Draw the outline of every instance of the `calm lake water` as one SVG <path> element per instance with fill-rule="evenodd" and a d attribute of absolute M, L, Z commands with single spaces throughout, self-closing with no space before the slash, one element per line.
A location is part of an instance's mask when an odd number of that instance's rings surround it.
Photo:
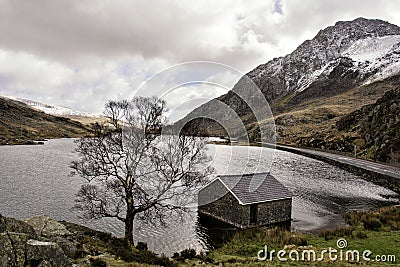
<path fill-rule="evenodd" d="M 213 158 L 212 165 L 218 174 L 234 174 L 255 171 L 268 171 L 296 195 L 293 199 L 292 230 L 312 232 L 344 224 L 343 214 L 349 211 L 372 209 L 399 202 L 399 196 L 392 191 L 363 180 L 360 177 L 320 161 L 289 153 L 260 147 L 209 145 L 209 153 Z M 69 139 L 48 140 L 45 145 L 31 146 L 0 146 L 0 213 L 6 216 L 22 219 L 38 215 L 47 215 L 57 220 L 65 220 L 81 224 L 119 236 L 123 234 L 123 225 L 117 221 L 110 219 L 87 221 L 79 219 L 79 212 L 72 209 L 75 197 L 83 180 L 78 177 L 70 177 L 69 163 L 76 158 L 73 140 Z M 196 209 L 181 218 L 169 218 L 166 226 L 154 225 L 137 221 L 135 225 L 135 241 L 147 242 L 150 250 L 168 255 L 186 248 L 207 249 L 208 243 L 208 232 L 198 220 Z"/>

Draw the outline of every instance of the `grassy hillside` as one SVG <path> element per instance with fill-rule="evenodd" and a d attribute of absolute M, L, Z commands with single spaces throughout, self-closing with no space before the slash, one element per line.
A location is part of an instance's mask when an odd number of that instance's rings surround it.
<path fill-rule="evenodd" d="M 0 97 L 0 144 L 25 144 L 40 140 L 47 138 L 76 137 L 81 137 L 90 134 L 90 129 L 80 123 L 67 118 L 52 116 L 31 108 L 27 105 L 20 102 Z"/>
<path fill-rule="evenodd" d="M 317 234 L 298 233 L 279 229 L 264 229 L 260 228 L 238 231 L 232 238 L 220 247 L 207 253 L 196 254 L 195 250 L 187 249 L 174 254 L 173 258 L 157 257 L 151 252 L 146 250 L 145 244 L 137 244 L 136 248 L 125 245 L 124 240 L 119 240 L 98 232 L 86 230 L 93 237 L 82 239 L 83 248 L 91 248 L 92 252 L 83 249 L 77 258 L 85 256 L 85 258 L 97 259 L 108 265 L 83 265 L 90 266 L 127 267 L 134 266 L 255 266 L 382 266 L 397 266 L 400 259 L 400 251 L 399 247 L 400 237 L 400 206 L 392 206 L 373 211 L 350 213 L 345 217 L 348 226 L 321 232 Z M 357 250 L 361 253 L 359 262 L 341 260 L 331 261 L 326 253 L 322 261 L 294 261 L 289 260 L 285 262 L 279 261 L 276 254 L 281 249 L 288 251 L 295 250 L 301 254 L 303 250 L 312 250 L 316 252 L 316 258 L 320 258 L 322 250 L 330 248 L 338 249 L 337 244 L 338 239 L 346 239 L 347 245 L 342 251 Z M 268 251 L 275 250 L 275 254 L 272 260 L 261 261 L 257 259 L 257 253 L 267 245 Z M 362 257 L 363 250 L 369 250 L 373 253 L 368 257 L 373 261 L 378 255 L 387 257 L 387 262 L 367 262 Z M 82 231 L 76 225 L 64 223 L 71 232 Z"/>
<path fill-rule="evenodd" d="M 64 117 L 74 121 L 79 122 L 83 125 L 85 126 L 89 126 L 96 123 L 100 123 L 101 124 L 109 122 L 107 118 L 103 116 L 95 117 L 84 116 L 72 115 L 64 115 L 61 117 Z"/>
<path fill-rule="evenodd" d="M 312 131 L 319 131 L 328 127 L 336 127 L 336 122 L 343 117 L 360 108 L 366 105 L 373 104 L 387 92 L 400 86 L 400 76 L 395 76 L 388 79 L 370 84 L 357 87 L 340 94 L 334 96 L 313 98 L 300 103 L 291 105 L 286 103 L 287 99 L 282 99 L 271 104 L 275 118 L 280 140 L 285 143 L 293 143 L 297 141 L 297 137 L 305 137 L 316 134 Z"/>
<path fill-rule="evenodd" d="M 384 266 L 397 265 L 400 258 L 400 251 L 399 247 L 400 237 L 400 223 L 398 219 L 400 215 L 400 206 L 384 208 L 380 210 L 357 213 L 351 213 L 346 216 L 347 227 L 324 231 L 318 234 L 295 233 L 277 229 L 266 230 L 258 229 L 251 229 L 239 232 L 234 236 L 232 240 L 223 245 L 222 247 L 212 251 L 208 254 L 206 259 L 186 260 L 183 266 L 298 266 Z M 373 251 L 369 259 L 373 259 L 378 255 L 394 255 L 396 259 L 395 263 L 391 261 L 383 263 L 368 262 L 361 259 L 360 262 L 330 261 L 326 253 L 324 260 L 312 262 L 304 261 L 293 261 L 289 260 L 285 262 L 279 261 L 276 255 L 277 251 L 283 249 L 287 251 L 296 250 L 300 252 L 304 250 L 314 250 L 317 254 L 317 258 L 321 255 L 321 251 L 330 247 L 338 250 L 336 241 L 341 238 L 344 238 L 348 245 L 344 250 L 360 250 L 360 256 L 364 250 L 368 250 Z M 259 261 L 256 256 L 259 250 L 263 249 L 266 244 L 269 250 L 276 249 L 274 260 Z"/>

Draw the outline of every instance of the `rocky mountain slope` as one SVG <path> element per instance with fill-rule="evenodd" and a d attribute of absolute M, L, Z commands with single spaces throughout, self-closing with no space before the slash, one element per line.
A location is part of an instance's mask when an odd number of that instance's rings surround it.
<path fill-rule="evenodd" d="M 397 86 L 396 88 L 385 93 L 383 97 L 373 104 L 367 105 L 341 118 L 336 124 L 337 128 L 342 133 L 354 133 L 354 136 L 358 137 L 359 142 L 359 154 L 362 155 L 364 154 L 370 158 L 385 162 L 391 162 L 400 165 L 400 86 Z"/>
<path fill-rule="evenodd" d="M 369 79 L 377 79 L 385 76 L 386 68 L 392 69 L 394 64 L 398 67 L 396 61 L 399 57 L 400 27 L 380 20 L 371 20 L 360 18 L 353 21 L 338 22 L 334 25 L 322 30 L 311 40 L 307 40 L 293 52 L 285 57 L 277 58 L 265 64 L 259 66 L 247 74 L 259 87 L 269 101 L 282 97 L 294 94 L 299 101 L 301 96 L 310 95 L 311 91 L 315 92 L 315 83 L 320 84 L 333 78 L 342 77 L 335 83 L 340 82 L 335 89 L 348 85 L 347 79 L 359 84 Z M 321 95 L 334 94 L 338 90 L 329 90 L 329 88 L 320 88 Z M 381 50 L 382 46 L 386 49 Z"/>
<path fill-rule="evenodd" d="M 34 140 L 40 140 L 46 138 L 77 137 L 81 137 L 90 134 L 90 129 L 84 126 L 80 123 L 66 118 L 54 116 L 45 113 L 34 109 L 24 103 L 6 98 L 0 97 L 0 144 L 20 144 L 33 143 Z"/>
<path fill-rule="evenodd" d="M 299 122 L 298 118 L 291 114 L 282 116 L 277 119 L 277 129 L 284 127 L 296 133 L 286 137 L 286 141 L 290 144 L 299 146 L 310 147 L 340 152 L 354 153 L 354 145 L 358 146 L 356 152 L 358 157 L 390 163 L 396 166 L 400 166 L 400 76 L 395 76 L 385 80 L 352 90 L 346 96 L 354 101 L 356 95 L 360 98 L 365 105 L 351 112 L 341 112 L 336 109 L 335 113 L 331 113 L 334 118 L 330 119 L 326 118 L 319 123 L 317 127 L 313 127 L 306 123 Z M 372 102 L 366 99 L 362 99 L 372 93 L 375 95 L 379 92 L 386 92 L 376 101 Z"/>
<path fill-rule="evenodd" d="M 344 117 L 366 105 L 373 104 L 387 92 L 396 89 L 400 84 L 400 76 L 396 75 L 381 81 L 377 81 L 370 84 L 358 86 L 335 96 L 319 98 L 312 98 L 296 105 L 296 107 L 284 113 L 275 116 L 276 130 L 279 136 L 279 141 L 286 144 L 311 147 L 343 152 L 352 152 L 354 144 L 354 133 L 348 132 L 346 136 L 343 135 L 343 131 L 339 130 L 336 123 Z M 331 141 L 336 135 L 341 136 L 343 142 Z"/>
<path fill-rule="evenodd" d="M 348 114 L 366 105 L 372 104 L 380 98 L 386 91 L 393 90 L 399 84 L 400 62 L 400 27 L 381 20 L 359 18 L 352 21 L 342 21 L 321 31 L 311 40 L 305 41 L 292 53 L 283 57 L 276 58 L 255 68 L 246 75 L 257 85 L 269 103 L 273 113 L 276 125 L 278 142 L 295 145 L 311 146 L 327 150 L 327 142 L 317 144 L 312 138 L 320 135 L 320 139 L 326 139 L 322 132 L 326 133 L 328 128 L 330 133 L 336 131 L 336 122 Z M 220 124 L 202 119 L 191 120 L 197 117 L 213 117 L 224 118 L 224 114 L 218 114 L 219 111 L 214 108 L 216 102 L 220 101 L 226 104 L 236 112 L 246 127 L 250 140 L 260 140 L 258 124 L 266 121 L 256 121 L 249 107 L 238 95 L 245 95 L 247 89 L 243 77 L 228 93 L 201 106 L 189 114 L 176 125 L 181 125 L 191 121 L 188 127 L 207 129 L 210 134 L 225 134 Z M 353 144 L 346 146 L 332 146 L 328 149 L 344 151 L 352 151 Z M 228 119 L 222 122 L 231 128 L 235 128 Z M 350 137 L 353 133 L 347 133 Z"/>
<path fill-rule="evenodd" d="M 260 89 L 272 108 L 275 115 L 285 112 L 306 100 L 313 98 L 329 97 L 340 94 L 358 86 L 384 79 L 398 73 L 400 69 L 400 27 L 380 20 L 372 20 L 359 18 L 353 21 L 338 22 L 334 25 L 320 31 L 312 40 L 308 40 L 301 44 L 297 49 L 287 56 L 276 58 L 250 71 L 247 75 Z M 245 118 L 245 124 L 251 123 L 251 112 L 246 104 L 238 96 L 235 92 L 246 93 L 246 88 L 240 80 L 230 92 L 199 107 L 177 124 L 186 122 L 198 114 L 208 114 L 217 112 L 213 107 L 213 101 L 221 101 L 231 107 L 240 117 Z"/>

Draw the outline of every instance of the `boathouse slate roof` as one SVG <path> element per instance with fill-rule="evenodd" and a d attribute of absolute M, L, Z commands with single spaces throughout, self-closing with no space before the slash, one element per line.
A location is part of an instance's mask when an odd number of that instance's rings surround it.
<path fill-rule="evenodd" d="M 240 204 L 245 205 L 253 204 L 272 201 L 282 199 L 290 198 L 294 195 L 290 191 L 271 175 L 268 173 L 259 173 L 255 174 L 233 175 L 224 175 L 218 176 L 217 180 L 220 180 L 225 187 L 237 198 Z"/>

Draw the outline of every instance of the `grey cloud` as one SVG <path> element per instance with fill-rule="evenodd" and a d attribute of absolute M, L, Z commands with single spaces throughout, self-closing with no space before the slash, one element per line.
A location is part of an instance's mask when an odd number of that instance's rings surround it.
<path fill-rule="evenodd" d="M 140 83 L 151 75 L 172 64 L 194 60 L 208 60 L 231 65 L 244 73 L 276 56 L 282 56 L 290 52 L 306 39 L 314 37 L 320 29 L 332 25 L 339 20 L 351 20 L 361 16 L 387 20 L 395 24 L 400 24 L 400 1 L 337 0 L 325 1 L 311 0 L 295 1 L 291 0 L 241 1 L 224 0 L 218 1 L 207 0 L 201 1 L 140 1 L 106 0 L 92 1 L 42 0 L 34 1 L 12 0 L 0 0 L 0 76 L 0 93 L 29 97 L 55 104 L 63 104 L 85 111 L 101 111 L 105 100 L 109 98 L 127 98 Z"/>
<path fill-rule="evenodd" d="M 43 0 L 41 1 L 3 1 L 0 5 L 0 34 L 8 38 L 0 38 L 0 45 L 5 48 L 21 50 L 53 56 L 58 59 L 63 57 L 78 56 L 89 54 L 104 56 L 113 56 L 119 54 L 139 54 L 144 57 L 164 56 L 184 50 L 189 50 L 194 47 L 190 42 L 196 40 L 190 40 L 198 33 L 193 33 L 193 28 L 206 22 L 213 24 L 212 17 L 201 18 L 193 14 L 188 14 L 173 2 L 151 1 L 96 1 L 63 1 Z"/>
<path fill-rule="evenodd" d="M 240 43 L 245 33 L 232 17 L 231 13 L 239 12 L 244 4 L 234 4 L 232 8 L 229 2 L 224 2 L 219 6 L 210 2 L 202 2 L 207 4 L 192 7 L 177 1 L 64 1 L 43 0 L 39 1 L 0 1 L 0 34 L 8 38 L 0 38 L 0 46 L 6 49 L 19 50 L 41 55 L 54 60 L 69 62 L 75 58 L 80 58 L 92 55 L 101 57 L 132 56 L 139 55 L 144 58 L 153 58 L 162 57 L 174 62 L 198 59 L 207 59 L 212 60 L 225 59 L 223 53 L 228 52 L 237 66 L 241 68 L 238 58 L 242 61 L 250 61 L 244 58 L 253 52 L 244 51 L 240 49 Z M 229 39 L 234 39 L 228 45 L 222 43 Z"/>
<path fill-rule="evenodd" d="M 140 56 L 145 59 L 161 57 L 173 62 L 198 59 L 221 60 L 228 64 L 232 62 L 237 67 L 247 66 L 257 57 L 263 57 L 267 60 L 268 54 L 261 48 L 281 46 L 282 37 L 293 40 L 291 48 L 297 46 L 305 35 L 310 36 L 323 27 L 333 24 L 336 20 L 353 19 L 360 16 L 385 18 L 390 10 L 399 10 L 399 5 L 392 1 L 367 1 L 363 0 L 347 1 L 342 0 L 322 1 L 305 0 L 301 2 L 278 0 L 255 3 L 236 1 L 224 1 L 217 3 L 203 0 L 198 3 L 173 1 L 124 1 L 120 0 L 110 1 L 56 1 L 52 0 L 30 1 L 22 1 L 2 0 L 0 6 L 0 46 L 6 49 L 26 51 L 30 53 L 42 55 L 60 61 L 66 61 L 91 55 L 102 57 L 131 56 Z M 242 47 L 249 29 L 258 34 L 260 46 L 249 51 Z M 271 19 L 271 13 L 275 13 L 283 18 L 276 20 Z M 224 40 L 233 39 L 224 46 Z M 237 20 L 238 16 L 246 19 L 242 20 Z"/>

